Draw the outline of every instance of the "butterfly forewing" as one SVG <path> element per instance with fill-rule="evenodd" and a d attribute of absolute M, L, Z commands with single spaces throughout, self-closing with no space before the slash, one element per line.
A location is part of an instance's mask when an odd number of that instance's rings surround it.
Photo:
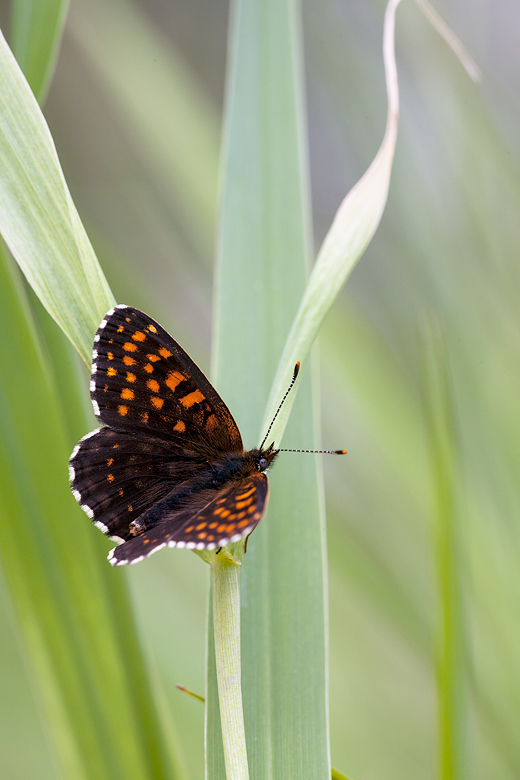
<path fill-rule="evenodd" d="M 212 497 L 207 493 L 198 494 L 188 509 L 175 512 L 169 517 L 166 509 L 161 523 L 110 551 L 109 559 L 113 566 L 137 562 L 166 545 L 196 549 L 215 549 L 237 540 L 253 531 L 265 512 L 268 498 L 268 478 L 262 473 L 255 473 L 239 482 L 228 485 Z"/>
<path fill-rule="evenodd" d="M 182 348 L 158 323 L 138 310 L 127 306 L 119 306 L 109 311 L 95 335 L 92 364 L 91 397 L 96 415 L 103 424 L 117 429 L 145 432 L 167 440 L 180 442 L 186 448 L 201 451 L 220 452 L 241 451 L 243 446 L 238 428 L 227 407 L 205 376 Z"/>

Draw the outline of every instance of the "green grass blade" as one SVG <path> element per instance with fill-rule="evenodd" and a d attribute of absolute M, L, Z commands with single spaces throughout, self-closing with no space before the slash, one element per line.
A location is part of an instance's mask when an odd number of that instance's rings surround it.
<path fill-rule="evenodd" d="M 214 379 L 238 422 L 246 446 L 259 445 L 261 420 L 274 370 L 305 285 L 311 244 L 299 18 L 295 3 L 248 0 L 234 4 L 227 103 L 222 208 L 218 253 Z M 324 570 L 320 483 L 315 458 L 290 454 L 280 458 L 270 480 L 272 493 L 268 515 L 251 538 L 241 568 L 243 689 L 250 775 L 255 778 L 295 777 L 329 778 Z M 210 641 L 207 738 L 208 746 L 208 778 L 223 777 L 220 728 Z M 306 372 L 288 433 L 293 444 L 313 445 L 314 430 L 310 372 Z"/>
<path fill-rule="evenodd" d="M 0 265 L 0 307 L 2 326 L 9 335 L 0 345 L 1 374 L 0 525 L 0 546 L 3 568 L 17 619 L 32 681 L 58 766 L 65 777 L 84 778 L 166 778 L 176 776 L 150 693 L 144 663 L 134 629 L 124 578 L 114 573 L 105 560 L 108 542 L 94 531 L 69 493 L 66 466 L 71 444 L 55 388 L 34 329 L 18 274 L 8 261 Z M 65 385 L 68 380 L 64 371 L 59 380 Z"/>
<path fill-rule="evenodd" d="M 49 130 L 33 95 L 4 39 L 0 35 L 0 170 L 0 229 L 10 249 L 42 303 L 70 339 L 86 363 L 90 362 L 91 340 L 101 318 L 114 301 L 66 186 Z"/>
<path fill-rule="evenodd" d="M 460 500 L 461 490 L 461 474 L 458 465 L 457 438 L 451 388 L 448 359 L 438 322 L 428 320 L 423 327 L 423 348 L 425 359 L 425 390 L 430 439 L 433 491 L 432 510 L 438 597 L 437 646 L 437 676 L 439 760 L 438 777 L 442 780 L 462 780 L 467 774 L 468 704 L 467 695 L 467 650 L 465 634 L 465 616 L 462 587 L 461 512 Z"/>
<path fill-rule="evenodd" d="M 399 110 L 399 97 L 394 45 L 395 12 L 400 0 L 391 0 L 386 9 L 383 47 L 388 101 L 387 123 L 383 141 L 377 154 L 369 168 L 344 199 L 319 252 L 300 305 L 284 347 L 262 425 L 267 426 L 275 411 L 287 385 L 288 370 L 299 360 L 304 362 L 327 313 L 343 285 L 372 238 L 378 226 L 386 204 L 396 141 Z M 289 397 L 273 428 L 273 439 L 279 440 L 289 415 L 295 394 Z"/>
<path fill-rule="evenodd" d="M 15 0 L 11 5 L 11 23 L 10 36 L 13 52 L 34 94 L 41 104 L 43 101 L 53 73 L 58 53 L 59 45 L 68 7 L 68 0 Z"/>
<path fill-rule="evenodd" d="M 331 774 L 331 780 L 349 780 L 346 775 L 343 774 L 337 770 L 333 768 L 332 767 Z"/>

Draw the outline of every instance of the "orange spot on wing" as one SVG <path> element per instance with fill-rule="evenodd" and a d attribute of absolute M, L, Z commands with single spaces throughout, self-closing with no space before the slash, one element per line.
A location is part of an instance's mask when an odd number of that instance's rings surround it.
<path fill-rule="evenodd" d="M 136 360 L 133 358 L 129 356 L 125 355 L 123 358 L 123 360 L 124 364 L 128 366 L 132 366 L 136 364 Z"/>
<path fill-rule="evenodd" d="M 192 525 L 185 529 L 186 534 L 187 533 L 191 533 L 189 532 L 193 531 L 194 526 Z"/>
<path fill-rule="evenodd" d="M 159 350 L 159 355 L 164 358 L 169 358 L 172 354 L 169 350 L 164 347 L 161 347 Z"/>
<path fill-rule="evenodd" d="M 147 413 L 146 411 L 141 414 L 141 419 L 144 424 L 148 424 L 148 416 L 149 418 L 148 411 Z"/>
<path fill-rule="evenodd" d="M 154 369 L 152 365 L 149 363 L 148 363 L 144 365 L 144 370 L 148 373 L 152 373 Z"/>
<path fill-rule="evenodd" d="M 107 354 L 108 360 L 112 361 L 114 357 L 112 352 L 108 352 Z"/>
<path fill-rule="evenodd" d="M 201 532 L 198 533 L 198 538 L 201 539 L 205 539 L 207 535 L 206 533 L 201 531 Z"/>
<path fill-rule="evenodd" d="M 151 397 L 151 402 L 155 408 L 160 409 L 162 408 L 164 404 L 164 400 L 162 398 L 153 396 L 155 397 Z"/>
<path fill-rule="evenodd" d="M 128 407 L 124 405 L 119 405 L 118 408 L 118 412 L 121 416 L 125 416 L 128 412 Z"/>
<path fill-rule="evenodd" d="M 238 523 L 238 527 L 241 528 L 242 528 L 248 525 L 249 521 L 250 520 L 242 520 L 242 521 Z"/>
<path fill-rule="evenodd" d="M 204 520 L 203 522 L 196 526 L 196 530 L 198 531 L 206 527 L 207 525 L 207 524 Z"/>
<path fill-rule="evenodd" d="M 199 389 L 198 389 L 179 399 L 181 404 L 187 409 L 192 407 L 194 404 L 199 403 L 205 399 L 205 397 Z"/>
<path fill-rule="evenodd" d="M 218 422 L 216 417 L 215 414 L 211 414 L 207 419 L 205 425 L 205 429 L 210 432 L 212 432 L 217 426 L 218 428 Z"/>
<path fill-rule="evenodd" d="M 157 329 L 156 328 L 153 324 L 149 324 L 147 328 L 150 332 L 157 333 Z"/>
<path fill-rule="evenodd" d="M 109 458 L 107 461 L 107 466 L 109 467 L 114 463 L 114 459 L 113 458 Z"/>
<path fill-rule="evenodd" d="M 152 362 L 156 362 L 160 360 L 160 356 L 153 354 L 147 354 L 147 359 L 151 361 Z"/>
<path fill-rule="evenodd" d="M 107 476 L 107 480 L 110 482 L 114 481 L 114 475 L 110 473 Z"/>
<path fill-rule="evenodd" d="M 143 332 L 139 331 L 136 331 L 132 336 L 133 340 L 141 342 L 145 340 L 146 336 Z"/>
<path fill-rule="evenodd" d="M 231 514 L 229 510 L 224 508 L 223 508 L 221 512 L 219 514 L 224 518 L 228 517 Z"/>
<path fill-rule="evenodd" d="M 254 494 L 256 490 L 256 489 L 255 485 L 247 491 L 246 492 L 236 496 L 237 501 L 240 501 L 245 499 Z"/>
<path fill-rule="evenodd" d="M 159 384 L 156 380 L 152 379 L 151 379 L 146 382 L 148 388 L 153 392 L 158 392 L 160 388 Z"/>
<path fill-rule="evenodd" d="M 174 430 L 182 433 L 185 432 L 186 428 L 184 421 L 178 420 L 174 426 Z"/>
<path fill-rule="evenodd" d="M 115 368 L 111 367 L 107 370 L 107 375 L 109 376 L 113 376 L 117 375 L 117 371 Z"/>
<path fill-rule="evenodd" d="M 166 385 L 174 392 L 179 383 L 183 382 L 187 377 L 179 371 L 173 371 L 169 372 L 165 380 Z"/>
<path fill-rule="evenodd" d="M 127 372 L 126 376 L 126 380 L 129 382 L 133 382 L 132 383 L 136 381 L 136 375 L 130 372 Z"/>
<path fill-rule="evenodd" d="M 236 509 L 238 510 L 243 509 L 251 504 L 253 499 L 251 497 L 246 500 L 242 501 L 237 501 L 235 505 Z"/>
<path fill-rule="evenodd" d="M 124 492 L 122 488 L 121 487 L 118 491 L 119 496 L 122 497 Z"/>
<path fill-rule="evenodd" d="M 124 331 L 124 326 L 122 325 L 120 325 L 117 330 L 118 333 L 120 333 Z"/>
<path fill-rule="evenodd" d="M 121 392 L 121 398 L 124 399 L 129 400 L 133 400 L 134 398 L 134 391 L 129 388 L 123 388 Z"/>
<path fill-rule="evenodd" d="M 125 342 L 123 346 L 123 350 L 130 352 L 134 352 L 138 350 L 138 347 L 134 344 L 130 342 Z"/>

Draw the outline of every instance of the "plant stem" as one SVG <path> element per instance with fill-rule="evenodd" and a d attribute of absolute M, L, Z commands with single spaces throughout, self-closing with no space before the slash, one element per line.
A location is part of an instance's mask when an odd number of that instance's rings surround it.
<path fill-rule="evenodd" d="M 240 591 L 239 584 L 240 562 L 228 556 L 226 547 L 212 560 L 213 586 L 213 615 L 216 667 L 224 755 L 227 780 L 249 780 L 242 701 L 241 681 L 240 634 Z"/>

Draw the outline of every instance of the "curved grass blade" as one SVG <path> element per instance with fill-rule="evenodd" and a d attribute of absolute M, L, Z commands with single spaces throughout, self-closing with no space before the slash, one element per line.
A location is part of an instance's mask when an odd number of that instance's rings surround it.
<path fill-rule="evenodd" d="M 42 303 L 72 342 L 88 366 L 90 359 L 92 336 L 105 312 L 115 303 L 78 215 L 65 182 L 50 133 L 37 103 L 4 38 L 0 35 L 0 184 L 0 229 L 11 251 Z"/>
<path fill-rule="evenodd" d="M 386 204 L 397 135 L 399 108 L 398 79 L 395 58 L 395 12 L 401 0 L 391 0 L 386 7 L 383 40 L 383 50 L 388 107 L 385 135 L 375 158 L 363 176 L 354 186 L 342 202 L 319 252 L 302 300 L 283 351 L 263 421 L 264 429 L 272 417 L 288 381 L 288 375 L 298 359 L 303 363 L 331 305 L 372 238 L 378 226 Z M 417 0 L 420 7 L 458 57 L 470 76 L 477 81 L 479 70 L 458 40 L 425 0 Z M 285 405 L 274 426 L 275 440 L 280 441 L 295 395 L 294 393 Z"/>
<path fill-rule="evenodd" d="M 325 317 L 338 293 L 372 238 L 379 224 L 386 203 L 395 148 L 399 110 L 399 96 L 394 44 L 395 12 L 400 0 L 390 0 L 385 13 L 383 48 L 388 105 L 386 129 L 381 147 L 369 168 L 344 199 L 337 212 L 331 227 L 320 249 L 303 297 L 283 350 L 263 421 L 264 429 L 272 417 L 287 385 L 291 369 L 299 359 L 303 364 Z M 284 406 L 273 428 L 274 440 L 280 441 L 295 395 L 293 394 Z"/>

